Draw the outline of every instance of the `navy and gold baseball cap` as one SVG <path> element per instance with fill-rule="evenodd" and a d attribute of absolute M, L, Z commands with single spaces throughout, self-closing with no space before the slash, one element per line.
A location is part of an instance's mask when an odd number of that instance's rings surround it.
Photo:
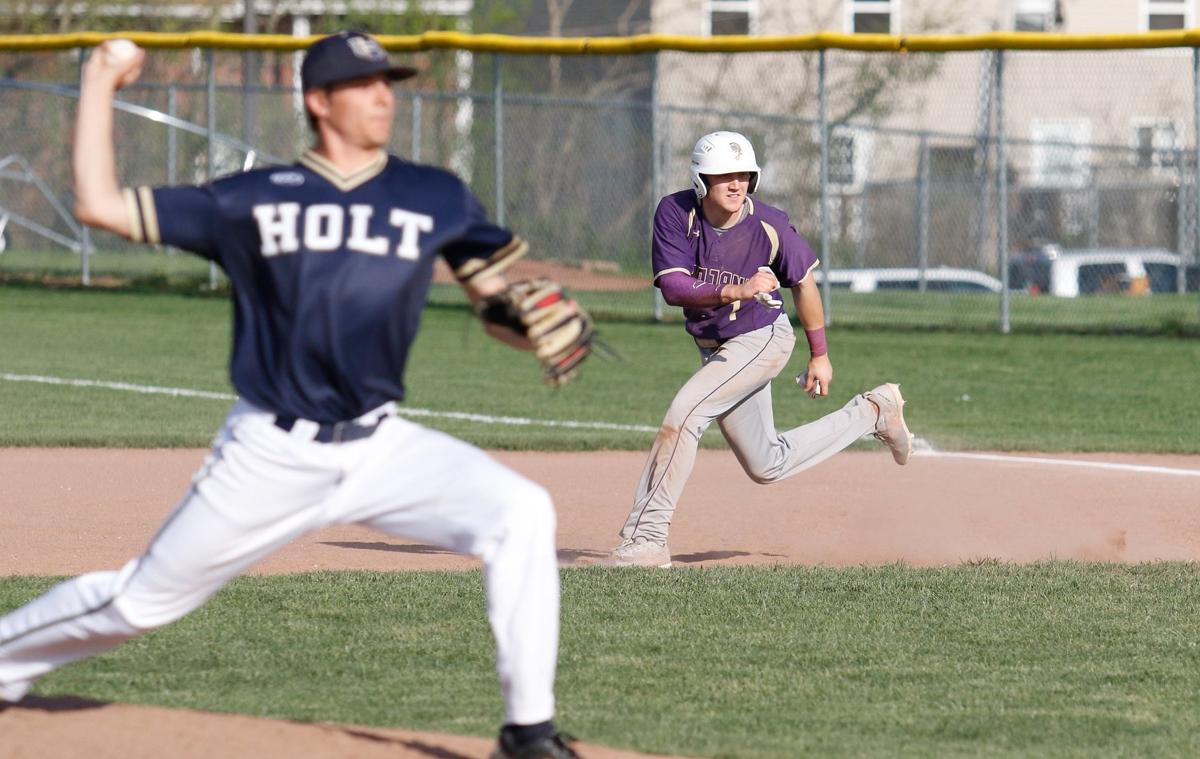
<path fill-rule="evenodd" d="M 383 73 L 392 81 L 399 81 L 414 76 L 418 71 L 410 67 L 393 65 L 387 54 L 375 39 L 364 33 L 355 31 L 342 31 L 315 41 L 307 50 L 301 68 L 302 87 L 304 91 Z"/>

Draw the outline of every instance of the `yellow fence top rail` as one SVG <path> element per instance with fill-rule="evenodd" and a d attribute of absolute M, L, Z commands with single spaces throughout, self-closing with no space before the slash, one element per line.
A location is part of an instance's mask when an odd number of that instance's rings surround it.
<path fill-rule="evenodd" d="M 1200 28 L 1132 34 L 1077 35 L 1024 32 L 997 32 L 969 35 L 891 35 L 820 32 L 802 35 L 697 37 L 656 34 L 615 37 L 548 38 L 432 31 L 417 35 L 378 35 L 379 42 L 391 52 L 412 52 L 440 49 L 457 49 L 488 53 L 575 55 L 604 54 L 632 54 L 659 51 L 679 51 L 703 53 L 802 51 L 829 49 L 894 52 L 937 52 L 997 49 L 1018 50 L 1097 50 L 1200 47 Z M 209 31 L 179 33 L 125 31 L 112 33 L 82 32 L 61 34 L 0 36 L 0 51 L 42 51 L 92 47 L 107 39 L 128 38 L 146 48 L 209 48 L 233 50 L 267 50 L 288 51 L 304 49 L 319 36 L 249 35 Z"/>

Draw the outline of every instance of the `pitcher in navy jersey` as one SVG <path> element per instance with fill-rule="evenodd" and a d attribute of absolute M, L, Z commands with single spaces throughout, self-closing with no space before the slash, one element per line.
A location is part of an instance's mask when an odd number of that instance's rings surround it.
<path fill-rule="evenodd" d="M 413 164 L 385 153 L 395 113 L 392 84 L 416 72 L 393 64 L 373 37 L 346 31 L 314 42 L 305 56 L 301 74 L 305 106 L 316 144 L 293 165 L 254 170 L 199 186 L 119 189 L 115 168 L 111 104 L 116 90 L 138 79 L 145 53 L 120 59 L 105 42 L 85 65 L 73 154 L 78 218 L 134 240 L 183 248 L 220 264 L 232 284 L 234 321 L 231 380 L 239 395 L 191 487 L 146 550 L 118 571 L 93 573 L 71 580 L 0 620 L 0 702 L 20 700 L 36 678 L 66 663 L 109 649 L 134 635 L 167 624 L 195 609 L 235 576 L 300 535 L 334 524 L 356 523 L 482 558 L 505 714 L 495 757 L 574 757 L 553 724 L 559 597 L 554 508 L 547 492 L 472 446 L 396 416 L 396 404 L 404 398 L 403 374 L 438 255 L 450 265 L 470 298 L 475 302 L 505 287 L 502 271 L 527 250 L 522 239 L 488 221 L 480 203 L 457 177 L 439 169 Z M 526 349 L 529 341 L 501 328 L 488 328 L 497 338 Z"/>
<path fill-rule="evenodd" d="M 740 133 L 721 131 L 702 136 L 693 149 L 691 167 L 692 187 L 661 198 L 654 218 L 652 253 L 654 280 L 668 304 L 684 307 L 685 328 L 698 347 L 702 366 L 676 394 L 659 431 L 637 485 L 632 508 L 620 532 L 622 540 L 605 561 L 608 565 L 666 567 L 672 564 L 667 538 L 674 511 L 693 467 L 700 437 L 715 420 L 750 479 L 762 484 L 777 482 L 823 461 L 865 435 L 872 434 L 889 446 L 897 463 L 906 464 L 912 446 L 898 385 L 888 383 L 852 398 L 842 409 L 806 425 L 778 434 L 774 425 L 770 383 L 787 365 L 796 338 L 778 292 L 781 286 L 790 288 L 810 349 L 803 389 L 815 397 L 828 395 L 833 374 L 825 337 L 823 307 L 813 274 L 818 262 L 809 244 L 798 234 L 783 211 L 750 197 L 758 188 L 761 172 L 751 143 Z"/>

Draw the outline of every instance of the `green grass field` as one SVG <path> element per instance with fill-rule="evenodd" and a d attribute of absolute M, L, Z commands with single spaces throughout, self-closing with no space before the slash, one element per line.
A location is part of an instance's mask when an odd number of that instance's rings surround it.
<path fill-rule="evenodd" d="M 1132 297 L 1120 295 L 1062 298 L 1013 294 L 1010 300 L 1010 320 L 1013 331 L 1029 333 L 1131 333 L 1200 336 L 1200 292 L 1183 295 L 1158 294 L 1151 297 Z M 864 295 L 834 288 L 829 309 L 838 325 L 870 328 L 924 330 L 932 328 L 955 331 L 995 332 L 1000 323 L 1000 303 L 998 294 L 922 293 L 891 290 Z M 122 282 L 127 289 L 200 293 L 208 290 L 210 279 L 209 263 L 193 255 L 142 247 L 99 249 L 93 252 L 88 265 L 94 281 Z M 13 250 L 0 253 L 0 281 L 52 278 L 79 280 L 82 269 L 81 255 L 65 250 Z M 609 319 L 646 320 L 653 316 L 653 291 L 648 287 L 638 291 L 595 291 L 586 289 L 572 293 L 596 316 Z M 454 285 L 433 285 L 429 302 L 440 305 L 460 305 L 466 302 L 461 289 Z M 680 311 L 665 306 L 667 318 L 680 319 Z M 641 267 L 625 274 L 647 276 Z M 227 281 L 218 273 L 218 287 L 227 287 Z"/>
<path fill-rule="evenodd" d="M 986 562 L 934 569 L 893 566 L 840 569 L 731 567 L 664 571 L 564 570 L 563 623 L 558 689 L 561 725 L 590 743 L 702 757 L 885 756 L 1195 756 L 1200 750 L 1199 570 L 1195 564 L 1104 565 L 1056 562 L 1025 566 Z M 501 714 L 479 572 L 341 573 L 241 578 L 187 619 L 42 679 L 35 692 L 268 716 L 492 735 Z M 1199 340 L 1169 337 L 933 331 L 896 328 L 831 330 L 836 400 L 810 401 L 788 379 L 803 367 L 797 357 L 774 387 L 780 428 L 818 417 L 858 391 L 888 379 L 903 383 L 913 430 L 941 448 L 1200 453 Z M 12 375 L 32 375 L 228 393 L 229 305 L 223 298 L 152 292 L 56 290 L 0 285 L 0 376 L 0 441 L 2 446 L 206 446 L 231 401 L 13 381 Z M 408 406 L 442 412 L 656 426 L 672 395 L 697 364 L 695 351 L 678 326 L 626 320 L 602 321 L 601 332 L 626 360 L 591 359 L 581 380 L 556 393 L 540 386 L 534 361 L 490 341 L 462 307 L 431 306 L 410 363 Z M 428 416 L 419 420 L 486 447 L 521 449 L 643 449 L 654 433 L 506 425 Z M 11 609 L 50 587 L 51 577 L 0 577 L 0 609 Z M 722 445 L 714 429 L 705 444 Z"/>
<path fill-rule="evenodd" d="M 832 398 L 812 402 L 789 379 L 804 367 L 798 354 L 774 386 L 777 427 L 784 429 L 828 413 L 854 394 L 884 381 L 900 381 L 909 401 L 907 411 L 913 431 L 939 448 L 1062 451 L 1200 452 L 1200 395 L 1192 392 L 1200 359 L 1200 340 L 1173 337 L 976 333 L 835 328 L 830 334 L 835 373 Z M 679 324 L 603 321 L 599 331 L 625 360 L 590 359 L 580 380 L 555 393 L 539 384 L 536 362 L 487 338 L 466 310 L 452 306 L 429 307 L 406 374 L 410 407 L 442 413 L 459 412 L 540 420 L 599 422 L 656 428 L 674 393 L 697 366 L 697 353 Z M 223 298 L 115 291 L 52 290 L 11 286 L 0 288 L 0 372 L 231 393 L 226 374 L 231 308 Z M 206 446 L 230 402 L 0 380 L 0 446 Z M 486 447 L 512 449 L 642 449 L 654 433 L 496 424 L 424 416 L 420 421 Z M 703 439 L 706 446 L 724 445 L 715 430 Z"/>
<path fill-rule="evenodd" d="M 947 568 L 720 568 L 665 572 L 587 569 L 563 571 L 563 623 L 558 685 L 561 723 L 587 741 L 656 753 L 749 758 L 812 756 L 1194 756 L 1200 749 L 1200 653 L 1195 632 L 1200 606 L 1200 571 L 1192 563 L 1131 566 L 1055 563 L 1019 567 L 988 563 Z M 461 573 L 326 573 L 238 580 L 192 616 L 95 659 L 62 669 L 39 682 L 39 693 L 270 716 L 490 735 L 502 715 L 478 571 Z M 48 578 L 0 580 L 0 608 L 10 608 L 49 586 Z"/>

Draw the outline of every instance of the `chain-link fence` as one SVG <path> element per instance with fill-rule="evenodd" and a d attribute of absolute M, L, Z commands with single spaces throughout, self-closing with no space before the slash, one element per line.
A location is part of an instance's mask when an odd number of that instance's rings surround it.
<path fill-rule="evenodd" d="M 600 316 L 676 318 L 656 297 L 650 281 L 649 228 L 658 197 L 687 187 L 691 146 L 700 135 L 720 128 L 743 132 L 752 140 L 763 168 L 759 199 L 786 210 L 821 258 L 820 277 L 832 323 L 944 328 L 1196 331 L 1200 326 L 1196 161 L 1197 57 L 1193 48 L 1061 51 L 868 52 L 836 49 L 781 52 L 691 53 L 672 50 L 624 55 L 548 56 L 440 50 L 418 54 L 423 76 L 397 89 L 399 108 L 390 149 L 402 156 L 450 168 L 468 180 L 495 218 L 532 241 L 528 270 L 546 271 L 567 283 Z M 141 248 L 102 233 L 91 235 L 72 220 L 69 145 L 82 49 L 0 52 L 0 126 L 6 137 L 0 156 L 0 278 L 205 287 L 223 286 L 219 273 L 191 255 Z M 291 161 L 311 139 L 293 77 L 299 54 L 289 50 L 236 51 L 195 48 L 151 50 L 142 80 L 119 94 L 116 136 L 122 184 L 198 183 L 248 166 Z M 452 303 L 463 297 L 442 273 L 431 297 Z"/>

